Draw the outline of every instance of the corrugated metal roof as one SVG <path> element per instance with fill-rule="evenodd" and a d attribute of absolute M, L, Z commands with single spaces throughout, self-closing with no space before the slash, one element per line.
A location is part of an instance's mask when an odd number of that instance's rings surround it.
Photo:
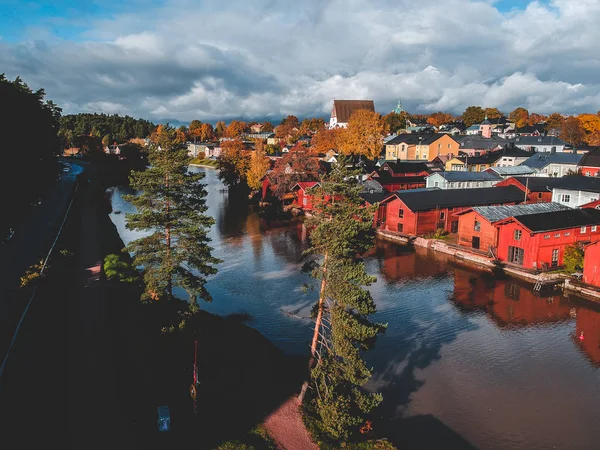
<path fill-rule="evenodd" d="M 498 166 L 487 169 L 489 171 L 493 171 L 500 175 L 516 175 L 531 174 L 535 171 L 528 166 L 522 165 L 517 166 L 499 167 Z"/>
<path fill-rule="evenodd" d="M 557 211 L 569 210 L 570 208 L 564 205 L 557 203 L 549 202 L 551 203 L 540 203 L 516 205 L 490 206 L 483 206 L 473 207 L 472 210 L 476 212 L 486 219 L 491 223 L 511 217 L 520 215 L 535 214 L 539 214 Z"/>
<path fill-rule="evenodd" d="M 459 181 L 501 181 L 503 177 L 501 177 L 495 173 L 489 172 L 480 172 L 458 171 L 449 171 L 447 172 L 442 172 L 428 176 L 428 178 L 434 175 L 438 175 L 450 182 Z"/>

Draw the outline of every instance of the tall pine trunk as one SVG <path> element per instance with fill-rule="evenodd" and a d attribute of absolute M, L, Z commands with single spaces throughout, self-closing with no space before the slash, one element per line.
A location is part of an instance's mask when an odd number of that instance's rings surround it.
<path fill-rule="evenodd" d="M 325 252 L 323 266 L 323 275 L 320 290 L 320 294 L 317 313 L 311 346 L 311 356 L 309 362 L 309 371 L 313 368 L 317 358 L 317 345 L 318 343 L 320 330 L 322 323 L 325 295 L 327 263 L 328 256 Z M 301 391 L 298 397 L 301 404 L 303 402 L 308 386 L 308 381 L 305 381 L 302 386 Z"/>
<path fill-rule="evenodd" d="M 171 229 L 169 220 L 170 218 L 170 202 L 168 196 L 166 200 L 165 208 L 167 223 L 165 230 L 166 259 L 169 267 L 171 266 L 170 260 L 171 254 Z M 172 300 L 173 296 L 172 289 L 173 291 L 172 272 L 169 268 L 167 285 L 167 290 L 168 300 Z M 165 177 L 165 186 L 168 192 L 169 182 L 169 178 L 168 173 Z"/>

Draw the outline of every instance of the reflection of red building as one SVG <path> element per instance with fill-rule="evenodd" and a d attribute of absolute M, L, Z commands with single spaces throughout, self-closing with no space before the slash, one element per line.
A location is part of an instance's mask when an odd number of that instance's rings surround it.
<path fill-rule="evenodd" d="M 382 260 L 383 267 L 380 270 L 384 277 L 388 281 L 397 281 L 397 280 L 431 276 L 447 272 L 446 264 L 444 260 L 439 258 L 425 248 L 404 246 L 384 241 L 377 240 L 376 243 L 376 252 Z"/>
<path fill-rule="evenodd" d="M 590 309 L 579 307 L 577 311 L 576 330 L 575 339 L 577 343 L 595 365 L 600 366 L 600 312 Z"/>

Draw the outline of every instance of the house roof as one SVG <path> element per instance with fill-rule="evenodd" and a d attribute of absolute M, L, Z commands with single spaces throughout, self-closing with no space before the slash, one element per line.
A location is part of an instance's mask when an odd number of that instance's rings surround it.
<path fill-rule="evenodd" d="M 531 214 L 514 216 L 512 217 L 533 232 L 539 232 L 575 228 L 583 226 L 600 224 L 600 210 L 592 209 L 568 209 L 570 210 L 557 211 L 541 214 Z"/>
<path fill-rule="evenodd" d="M 338 124 L 339 123 L 347 123 L 350 117 L 354 111 L 362 109 L 368 110 L 373 112 L 375 111 L 374 104 L 373 100 L 334 100 L 334 107 Z"/>
<path fill-rule="evenodd" d="M 384 200 L 389 196 L 389 192 L 385 191 L 387 192 L 377 193 L 360 193 L 359 196 L 365 200 L 365 201 L 371 205 L 376 204 L 374 203 L 379 203 Z"/>
<path fill-rule="evenodd" d="M 449 136 L 452 140 L 453 138 L 447 134 L 443 133 L 405 133 L 397 136 L 386 143 L 388 145 L 396 145 L 401 143 L 405 143 L 409 145 L 429 145 L 444 136 Z"/>
<path fill-rule="evenodd" d="M 600 167 L 600 148 L 596 148 L 583 155 L 583 157 L 580 161 L 579 165 L 589 167 Z"/>
<path fill-rule="evenodd" d="M 516 145 L 522 145 L 529 146 L 544 145 L 565 146 L 568 144 L 555 136 L 519 136 L 509 140 Z"/>
<path fill-rule="evenodd" d="M 520 133 L 533 133 L 537 131 L 537 132 L 542 133 L 545 131 L 545 124 L 538 124 L 534 125 L 527 125 L 523 127 L 518 127 L 515 129 L 515 133 L 519 134 Z"/>
<path fill-rule="evenodd" d="M 387 198 L 391 200 L 394 196 L 402 201 L 408 207 L 413 211 L 425 211 L 438 208 L 455 207 L 466 207 L 480 205 L 503 204 L 501 203 L 519 202 L 523 200 L 523 192 L 515 186 L 506 186 L 502 187 L 479 188 L 459 190 L 448 190 L 430 189 L 397 191 L 391 196 Z"/>
<path fill-rule="evenodd" d="M 436 175 L 440 176 L 450 182 L 459 181 L 501 181 L 502 177 L 494 173 L 488 172 L 481 172 L 459 171 L 448 171 L 446 172 L 442 172 L 435 174 L 430 175 L 426 178 Z"/>
<path fill-rule="evenodd" d="M 390 184 L 413 183 L 425 183 L 425 176 L 406 176 L 394 177 L 388 172 L 384 170 L 379 170 L 376 177 L 374 177 L 379 183 L 384 184 Z"/>
<path fill-rule="evenodd" d="M 430 169 L 425 162 L 419 161 L 399 161 L 395 162 L 386 162 L 383 166 L 388 165 L 392 169 L 393 173 L 397 174 L 402 173 L 412 173 L 425 171 L 429 172 Z M 382 171 L 386 171 L 383 168 Z"/>
<path fill-rule="evenodd" d="M 371 179 L 367 179 L 360 182 L 363 188 L 361 192 L 364 193 L 371 193 L 371 191 L 375 191 L 372 193 L 384 193 L 388 194 L 388 191 L 376 180 Z"/>
<path fill-rule="evenodd" d="M 550 202 L 551 203 L 540 203 L 513 205 L 489 206 L 477 206 L 456 214 L 461 215 L 470 211 L 474 211 L 491 223 L 493 223 L 510 217 L 531 214 L 539 214 L 557 211 L 570 210 L 568 206 Z"/>
<path fill-rule="evenodd" d="M 562 178 L 552 177 L 514 176 L 516 177 L 511 177 L 525 188 L 526 187 L 531 192 L 551 192 L 553 188 L 558 186 L 562 182 Z"/>
<path fill-rule="evenodd" d="M 315 186 L 321 184 L 317 182 L 297 182 L 292 189 L 292 190 L 298 187 L 304 191 L 305 191 L 310 188 L 315 187 Z"/>
<path fill-rule="evenodd" d="M 573 175 L 571 176 L 566 176 L 559 178 L 560 182 L 554 187 L 556 188 L 580 191 L 600 193 L 600 178 L 594 177 L 589 177 L 578 175 Z"/>
<path fill-rule="evenodd" d="M 497 166 L 488 168 L 487 171 L 492 171 L 496 173 L 501 176 L 521 175 L 532 174 L 534 173 L 534 170 L 527 166 L 522 164 L 517 166 L 499 167 Z"/>
<path fill-rule="evenodd" d="M 531 156 L 525 161 L 522 164 L 533 169 L 542 169 L 550 164 L 577 165 L 581 160 L 584 155 L 575 153 L 536 153 Z"/>
<path fill-rule="evenodd" d="M 495 148 L 499 146 L 505 146 L 511 142 L 506 139 L 498 137 L 486 138 L 480 135 L 469 135 L 459 139 L 461 149 L 474 149 L 487 150 Z"/>

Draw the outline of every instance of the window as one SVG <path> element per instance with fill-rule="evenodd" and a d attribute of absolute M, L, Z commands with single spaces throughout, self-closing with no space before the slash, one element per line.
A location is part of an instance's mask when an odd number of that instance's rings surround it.
<path fill-rule="evenodd" d="M 401 218 L 405 217 L 404 216 L 404 211 L 403 209 L 399 209 L 398 217 Z"/>
<path fill-rule="evenodd" d="M 570 203 L 570 195 L 568 194 L 563 194 L 560 196 L 561 202 L 566 203 Z"/>
<path fill-rule="evenodd" d="M 402 223 L 398 223 L 397 226 L 397 231 L 399 232 L 403 232 L 403 225 Z"/>
<path fill-rule="evenodd" d="M 553 249 L 552 252 L 552 261 L 551 266 L 554 267 L 558 266 L 559 250 L 560 249 Z"/>
<path fill-rule="evenodd" d="M 565 232 L 564 235 L 565 237 L 570 236 L 571 233 L 569 232 Z"/>
<path fill-rule="evenodd" d="M 548 235 L 544 235 L 544 239 L 549 239 L 550 237 L 549 233 Z"/>
<path fill-rule="evenodd" d="M 587 229 L 587 227 L 586 226 L 582 226 L 580 232 L 583 233 L 581 234 L 586 233 Z"/>
<path fill-rule="evenodd" d="M 595 225 L 594 224 L 591 228 L 591 232 L 596 232 L 597 230 L 597 226 Z"/>
<path fill-rule="evenodd" d="M 451 147 L 451 145 L 449 142 L 447 146 L 448 146 L 448 149 L 452 148 Z"/>
<path fill-rule="evenodd" d="M 479 221 L 475 221 L 474 224 L 474 231 L 480 231 L 480 223 Z"/>
<path fill-rule="evenodd" d="M 542 199 L 543 195 L 542 191 L 541 193 L 540 191 L 538 194 L 538 199 Z"/>
<path fill-rule="evenodd" d="M 434 181 L 434 187 L 439 187 L 439 182 L 438 181 Z"/>
<path fill-rule="evenodd" d="M 521 240 L 522 232 L 522 230 L 518 229 L 514 231 L 514 240 Z"/>
<path fill-rule="evenodd" d="M 560 238 L 560 233 L 556 233 L 555 235 L 554 233 L 554 238 Z"/>
<path fill-rule="evenodd" d="M 585 176 L 590 177 L 591 176 L 591 172 L 590 171 L 586 171 L 585 174 Z"/>
<path fill-rule="evenodd" d="M 307 197 L 303 197 L 303 206 L 306 206 L 307 204 Z"/>
<path fill-rule="evenodd" d="M 445 217 L 445 212 L 440 212 L 440 220 L 443 220 Z"/>

